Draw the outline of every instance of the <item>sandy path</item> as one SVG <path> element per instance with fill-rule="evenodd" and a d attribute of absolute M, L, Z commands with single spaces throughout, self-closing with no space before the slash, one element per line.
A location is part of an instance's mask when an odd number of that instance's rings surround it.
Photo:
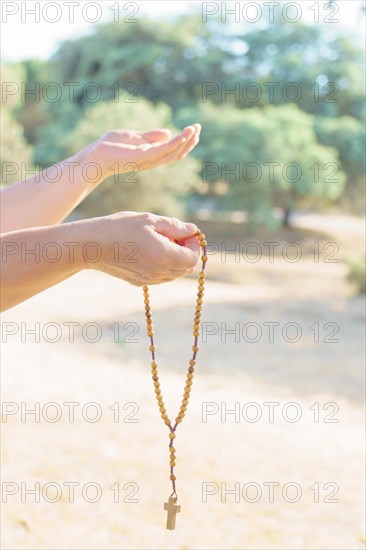
<path fill-rule="evenodd" d="M 363 549 L 363 465 L 362 363 L 363 299 L 348 297 L 342 266 L 303 263 L 294 268 L 278 263 L 261 267 L 261 277 L 255 278 L 259 266 L 248 267 L 257 283 L 244 286 L 208 283 L 204 319 L 206 330 L 219 329 L 217 334 L 207 336 L 201 355 L 189 410 L 177 438 L 177 472 L 182 513 L 177 518 L 177 531 L 164 530 L 165 514 L 161 507 L 169 493 L 167 435 L 154 403 L 141 307 L 141 291 L 97 273 L 84 273 L 3 314 L 2 323 L 25 323 L 27 328 L 40 322 L 40 343 L 31 336 L 21 343 L 22 328 L 3 345 L 2 401 L 30 407 L 38 401 L 45 417 L 36 422 L 29 414 L 22 423 L 20 412 L 2 419 L 2 482 L 13 482 L 18 490 L 3 506 L 3 548 L 102 549 L 134 548 L 225 549 Z M 195 282 L 187 280 L 151 289 L 163 386 L 169 411 L 176 410 L 191 342 L 192 301 L 195 291 Z M 265 323 L 278 322 L 280 332 L 287 323 L 297 323 L 303 331 L 298 343 L 289 343 L 280 334 L 270 343 Z M 37 504 L 31 494 L 21 500 L 21 481 L 28 487 L 55 482 L 63 493 L 57 503 L 46 502 L 55 495 L 52 486 Z M 90 322 L 99 324 L 102 338 L 96 343 L 87 342 L 81 330 Z M 88 482 L 103 491 L 98 502 L 85 502 L 81 490 Z M 120 322 L 122 341 L 133 329 L 135 342 L 115 343 L 112 324 Z M 332 330 L 323 326 L 329 322 L 338 326 L 338 343 L 323 343 Z M 228 335 L 224 344 L 221 323 L 232 329 L 238 322 L 242 336 Z M 247 323 L 257 323 L 264 333 L 255 344 Z M 50 322 L 58 323 L 62 333 L 59 342 L 47 342 L 54 334 Z M 86 421 L 98 410 L 85 404 L 96 402 L 102 415 L 98 422 Z M 75 422 L 70 423 L 67 402 L 80 403 L 75 409 Z M 61 420 L 51 423 L 57 409 L 43 406 L 56 401 L 61 412 Z M 74 502 L 70 502 L 67 482 L 77 482 Z M 110 487 L 119 482 L 120 502 L 115 504 Z M 236 406 L 240 416 L 228 415 L 223 423 L 220 413 Z M 69 343 L 69 322 L 78 322 L 73 343 Z M 308 328 L 319 322 L 320 343 L 314 342 L 314 330 Z M 269 423 L 269 402 L 275 402 L 274 421 Z M 273 503 L 269 497 L 269 482 L 276 483 Z M 208 408 L 214 412 L 203 421 L 202 411 Z M 224 488 L 238 490 L 224 499 Z M 119 403 L 119 418 L 114 423 L 115 404 Z M 95 493 L 91 485 L 86 498 L 93 498 Z M 288 421 L 301 411 L 299 422 Z M 218 491 L 204 498 L 204 490 Z M 242 335 L 243 327 L 249 329 L 246 340 Z M 90 326 L 87 338 L 94 337 Z M 261 419 L 250 422 L 260 412 Z M 47 325 L 46 337 L 41 333 Z"/>

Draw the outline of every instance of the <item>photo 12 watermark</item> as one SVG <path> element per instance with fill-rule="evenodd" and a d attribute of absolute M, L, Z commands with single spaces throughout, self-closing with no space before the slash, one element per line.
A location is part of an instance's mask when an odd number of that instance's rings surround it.
<path fill-rule="evenodd" d="M 21 423 L 51 423 L 53 424 L 61 422 L 73 424 L 76 422 L 85 422 L 89 424 L 95 424 L 106 419 L 114 423 L 135 424 L 139 422 L 138 415 L 140 408 L 136 402 L 115 402 L 111 404 L 104 404 L 93 401 L 84 403 L 73 401 L 67 401 L 61 402 L 51 401 L 46 403 L 42 403 L 38 401 L 30 403 L 23 401 L 19 402 L 11 401 L 3 401 L 1 404 L 1 423 L 5 424 L 9 422 L 17 421 Z"/>
<path fill-rule="evenodd" d="M 272 424 L 275 422 L 286 422 L 292 424 L 296 424 L 300 421 L 311 421 L 315 423 L 338 424 L 339 422 L 338 414 L 340 409 L 339 405 L 335 402 L 328 402 L 323 404 L 315 402 L 308 406 L 294 401 L 283 403 L 276 401 L 269 401 L 261 402 L 251 401 L 243 403 L 239 402 L 215 402 L 211 401 L 202 403 L 201 412 L 201 419 L 204 424 L 214 420 L 216 423 L 218 419 L 222 423 L 250 423 L 267 422 Z"/>
<path fill-rule="evenodd" d="M 60 482 L 52 481 L 45 482 L 33 481 L 26 482 L 4 481 L 1 484 L 1 501 L 3 504 L 15 502 L 25 503 L 49 503 L 54 504 L 60 501 L 70 503 L 85 502 L 91 504 L 100 502 L 102 499 L 112 503 L 120 504 L 125 503 L 130 504 L 139 503 L 139 497 L 140 485 L 134 481 L 122 482 L 116 481 L 107 487 L 95 481 L 81 482 L 73 480 Z"/>
<path fill-rule="evenodd" d="M 203 481 L 201 487 L 202 502 L 206 503 L 214 499 L 222 503 L 251 503 L 264 502 L 269 504 L 284 502 L 293 504 L 310 497 L 311 501 L 316 504 L 320 503 L 335 504 L 339 503 L 338 495 L 340 488 L 338 484 L 333 481 L 329 481 L 322 483 L 315 481 L 312 485 L 304 487 L 298 482 L 292 480 L 285 483 L 277 481 L 266 481 L 262 482 L 252 481 L 242 482 L 238 481 L 232 482 L 223 482 L 219 483 L 211 481 Z"/>
<path fill-rule="evenodd" d="M 304 96 L 310 97 L 314 103 L 339 103 L 338 95 L 340 88 L 336 82 L 331 81 L 321 84 L 317 80 L 305 86 L 297 82 L 278 82 L 274 81 L 264 82 L 224 82 L 207 81 L 202 83 L 202 91 L 201 95 L 202 103 L 206 103 L 211 100 L 217 103 L 232 103 L 241 104 L 246 103 L 251 105 L 262 102 L 270 104 L 279 103 L 298 103 L 302 100 Z"/>
<path fill-rule="evenodd" d="M 3 0 L 1 3 L 1 22 L 4 24 L 15 21 L 25 24 L 28 23 L 39 23 L 44 22 L 52 24 L 60 22 L 67 22 L 71 24 L 81 20 L 87 23 L 96 24 L 109 19 L 115 23 L 124 24 L 135 24 L 140 22 L 138 16 L 140 9 L 139 3 L 131 1 L 98 2 L 88 1 L 34 1 L 30 0 L 24 1 L 11 1 Z"/>
<path fill-rule="evenodd" d="M 338 15 L 339 9 L 337 2 L 331 0 L 327 2 L 311 1 L 302 2 L 250 1 L 216 1 L 202 2 L 202 22 L 207 23 L 213 20 L 223 23 L 250 23 L 255 24 L 261 22 L 277 23 L 281 21 L 287 23 L 297 23 L 305 20 L 314 23 L 337 24 L 340 20 Z"/>

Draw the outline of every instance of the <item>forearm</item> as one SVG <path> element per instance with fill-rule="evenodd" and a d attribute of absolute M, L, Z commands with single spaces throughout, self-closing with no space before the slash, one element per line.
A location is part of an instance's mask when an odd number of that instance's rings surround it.
<path fill-rule="evenodd" d="M 6 233 L 1 236 L 1 311 L 8 309 L 52 286 L 66 279 L 72 275 L 82 270 L 85 266 L 81 252 L 82 246 L 82 222 L 77 222 L 56 226 L 33 228 Z"/>
<path fill-rule="evenodd" d="M 72 157 L 63 161 L 24 181 L 20 182 L 2 190 L 1 195 L 1 233 L 34 227 L 47 226 L 57 224 L 64 220 L 69 213 L 102 181 L 101 172 L 91 161 L 86 162 L 87 157 L 83 151 Z"/>

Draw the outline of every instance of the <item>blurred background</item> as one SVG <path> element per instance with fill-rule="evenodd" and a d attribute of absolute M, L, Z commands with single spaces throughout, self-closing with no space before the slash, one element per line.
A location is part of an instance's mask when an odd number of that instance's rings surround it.
<path fill-rule="evenodd" d="M 201 144 L 180 164 L 108 179 L 75 210 L 70 219 L 103 215 L 125 209 L 146 211 L 193 220 L 206 234 L 209 245 L 208 277 L 197 378 L 188 412 L 176 442 L 182 510 L 174 533 L 165 532 L 162 504 L 169 494 L 167 436 L 153 400 L 140 290 L 98 273 L 83 273 L 2 315 L 3 401 L 17 404 L 12 414 L 3 416 L 3 479 L 15 482 L 20 489 L 3 504 L 3 548 L 364 548 L 363 433 L 365 248 L 364 235 L 365 110 L 364 1 L 297 2 L 297 11 L 280 1 L 272 16 L 265 4 L 203 2 L 101 2 L 83 13 L 86 2 L 80 2 L 73 24 L 62 1 L 60 19 L 53 23 L 56 12 L 40 13 L 40 21 L 22 12 L 24 2 L 8 2 L 19 9 L 2 23 L 2 180 L 6 186 L 21 178 L 24 167 L 38 170 L 71 155 L 112 128 L 148 129 L 166 126 L 176 132 L 187 124 L 202 123 Z M 177 409 L 189 353 L 195 282 L 195 277 L 151 289 L 163 388 L 171 411 Z M 59 501 L 22 495 L 21 484 L 58 482 L 64 489 Z M 63 414 L 56 422 L 21 417 L 21 402 L 30 407 L 58 402 Z M 64 481 L 95 482 L 103 488 L 102 498 L 92 504 L 79 492 L 71 504 Z M 89 422 L 80 414 L 70 423 L 64 402 L 99 403 L 103 413 L 99 422 Z M 124 501 L 130 488 L 122 489 L 120 503 L 113 502 L 112 484 L 137 484 L 137 502 Z M 282 488 L 290 482 L 302 487 L 302 496 L 295 502 L 283 497 Z M 245 494 L 246 483 L 258 484 L 264 493 L 256 502 Z M 296 423 L 285 416 L 288 402 L 303 413 Z M 126 421 L 128 403 L 137 403 L 136 422 Z M 248 402 L 262 415 L 256 422 L 246 416 Z M 272 503 L 266 483 L 280 484 Z M 267 403 L 278 403 L 274 420 L 269 419 Z M 8 176 L 8 163 L 17 163 L 20 171 Z M 97 337 L 87 336 L 87 323 L 94 323 Z M 123 412 L 116 422 L 112 413 L 117 402 Z M 223 495 L 223 484 L 241 494 Z M 214 490 L 205 501 L 205 482 Z M 229 5 L 239 15 L 224 14 Z M 225 416 L 226 407 L 240 412 Z M 69 323 L 76 323 L 72 339 Z"/>

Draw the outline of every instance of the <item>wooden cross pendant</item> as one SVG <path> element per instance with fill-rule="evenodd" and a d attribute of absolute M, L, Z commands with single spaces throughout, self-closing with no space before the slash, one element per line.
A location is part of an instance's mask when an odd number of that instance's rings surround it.
<path fill-rule="evenodd" d="M 168 503 L 164 503 L 164 510 L 168 511 L 166 528 L 170 530 L 175 530 L 176 514 L 181 511 L 181 506 L 176 504 L 175 503 L 176 499 L 173 497 L 169 497 L 169 501 Z"/>

